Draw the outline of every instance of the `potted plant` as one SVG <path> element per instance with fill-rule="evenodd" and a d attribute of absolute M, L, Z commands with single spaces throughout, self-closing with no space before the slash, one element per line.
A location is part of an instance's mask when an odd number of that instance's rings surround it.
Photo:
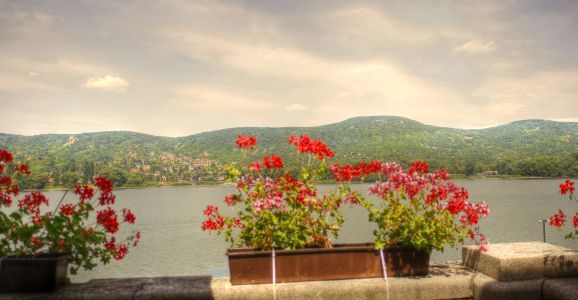
<path fill-rule="evenodd" d="M 429 173 L 429 167 L 424 161 L 415 161 L 407 171 L 396 163 L 382 163 L 377 173 L 380 177 L 379 181 L 369 187 L 369 194 L 377 197 L 379 201 L 365 200 L 361 203 L 369 211 L 369 220 L 379 227 L 373 232 L 375 237 L 374 244 L 376 249 L 383 250 L 388 262 L 387 273 L 401 276 L 418 275 L 427 275 L 430 253 L 434 250 L 443 250 L 444 246 L 455 246 L 458 242 L 463 243 L 468 237 L 480 245 L 481 250 L 485 252 L 488 242 L 484 235 L 480 233 L 478 223 L 480 218 L 488 215 L 489 211 L 488 207 L 484 202 L 478 203 L 470 202 L 468 191 L 447 180 L 449 176 L 445 170 L 439 170 Z"/>
<path fill-rule="evenodd" d="M 217 206 L 208 206 L 203 213 L 208 217 L 202 224 L 202 229 L 222 234 L 231 247 L 227 252 L 231 279 L 231 284 L 243 284 L 374 277 L 380 277 L 381 272 L 376 274 L 372 270 L 379 269 L 379 260 L 375 260 L 375 250 L 367 245 L 333 245 L 330 240 L 337 236 L 344 219 L 340 209 L 345 204 L 358 204 L 361 199 L 360 194 L 351 191 L 346 183 L 337 185 L 336 189 L 325 195 L 320 194 L 315 185 L 316 180 L 330 175 L 327 159 L 335 155 L 322 141 L 303 135 L 299 137 L 289 136 L 289 144 L 295 145 L 297 152 L 305 156 L 302 162 L 302 167 L 298 175 L 290 174 L 281 157 L 271 154 L 249 164 L 244 174 L 239 170 L 230 166 L 226 167 L 232 179 L 236 179 L 237 193 L 225 197 L 224 201 L 228 206 L 239 207 L 232 216 L 222 215 Z M 246 156 L 256 145 L 256 139 L 252 137 L 239 136 L 236 143 Z"/>
<path fill-rule="evenodd" d="M 31 175 L 26 165 L 14 165 L 13 156 L 10 152 L 0 149 L 0 292 L 50 292 L 67 283 L 67 270 L 70 265 L 70 271 L 73 275 L 81 268 L 89 271 L 96 266 L 98 260 L 105 264 L 112 259 L 121 260 L 127 254 L 130 247 L 136 247 L 141 233 L 132 231 L 124 240 L 119 240 L 117 234 L 122 223 L 134 224 L 135 216 L 129 209 L 122 209 L 122 216 L 111 206 L 116 202 L 111 181 L 105 178 L 95 178 L 95 184 L 98 190 L 98 194 L 88 185 L 76 186 L 74 192 L 79 198 L 78 202 L 73 204 L 62 204 L 63 197 L 54 211 L 48 211 L 49 199 L 39 191 L 29 193 L 17 199 L 20 193 L 15 181 L 18 177 Z"/>

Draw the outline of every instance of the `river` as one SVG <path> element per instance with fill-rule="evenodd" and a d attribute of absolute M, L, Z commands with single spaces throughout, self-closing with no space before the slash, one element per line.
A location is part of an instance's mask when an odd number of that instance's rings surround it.
<path fill-rule="evenodd" d="M 71 276 L 72 282 L 83 282 L 97 278 L 199 275 L 227 276 L 226 244 L 220 236 L 211 235 L 200 229 L 203 218 L 202 210 L 209 204 L 218 205 L 226 211 L 227 209 L 222 200 L 224 196 L 234 192 L 234 187 L 226 186 L 187 186 L 183 187 L 133 189 L 117 190 L 117 207 L 129 207 L 137 217 L 136 227 L 142 232 L 141 242 L 123 261 L 113 261 L 107 265 L 101 265 L 89 272 L 81 271 L 77 275 Z M 563 180 L 557 179 L 537 179 L 535 180 L 456 180 L 457 184 L 465 187 L 469 190 L 471 199 L 475 201 L 487 201 L 491 211 L 489 217 L 481 222 L 481 232 L 485 233 L 492 243 L 509 242 L 542 241 L 542 226 L 536 221 L 555 213 L 559 207 L 570 213 L 578 210 L 578 205 L 558 194 L 558 184 Z M 339 238 L 336 242 L 371 242 L 374 225 L 367 222 L 367 214 L 363 207 L 349 207 L 344 210 L 346 220 Z M 574 249 L 578 249 L 578 240 L 564 240 L 561 233 L 548 226 L 546 230 L 548 242 Z M 432 252 L 432 261 L 460 260 L 460 250 L 446 248 L 445 252 Z M 46 193 L 54 205 L 62 197 L 63 191 L 51 191 Z M 364 184 L 356 184 L 353 188 L 366 193 L 368 185 Z M 72 202 L 77 198 L 69 192 L 64 202 Z M 334 187 L 333 185 L 320 185 L 320 192 L 326 191 Z"/>

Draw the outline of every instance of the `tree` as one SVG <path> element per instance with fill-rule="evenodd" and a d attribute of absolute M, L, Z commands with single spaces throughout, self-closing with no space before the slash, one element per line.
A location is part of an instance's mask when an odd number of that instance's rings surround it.
<path fill-rule="evenodd" d="M 66 187 L 70 187 L 68 188 L 75 186 L 81 178 L 80 177 L 76 172 L 67 171 L 67 172 L 62 173 L 60 177 L 60 184 Z"/>
<path fill-rule="evenodd" d="M 100 177 L 104 177 L 108 178 L 112 181 L 114 186 L 122 186 L 126 184 L 127 182 L 127 173 L 121 169 L 117 167 L 111 166 L 113 167 L 108 167 L 101 170 L 98 175 Z"/>
<path fill-rule="evenodd" d="M 36 190 L 45 188 L 48 182 L 49 174 L 41 172 L 35 172 L 28 176 L 18 176 L 14 178 L 19 187 L 23 189 L 32 189 Z"/>

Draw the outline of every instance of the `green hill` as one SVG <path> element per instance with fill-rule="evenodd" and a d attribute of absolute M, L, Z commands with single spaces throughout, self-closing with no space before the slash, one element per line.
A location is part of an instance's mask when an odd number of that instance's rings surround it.
<path fill-rule="evenodd" d="M 66 174 L 64 181 L 89 180 L 92 176 L 100 174 L 122 178 L 116 183 L 122 185 L 141 185 L 153 182 L 163 182 L 218 181 L 221 175 L 219 166 L 226 163 L 239 162 L 242 158 L 240 151 L 235 148 L 234 140 L 238 134 L 253 135 L 258 139 L 259 146 L 254 154 L 254 159 L 275 152 L 289 162 L 298 158 L 287 142 L 288 135 L 308 134 L 325 141 L 336 154 L 333 162 L 350 163 L 374 159 L 385 161 L 397 161 L 406 165 L 417 159 L 427 160 L 434 168 L 446 168 L 451 173 L 472 174 L 496 169 L 501 174 L 528 176 L 578 176 L 578 123 L 540 120 L 525 120 L 485 129 L 458 129 L 430 126 L 402 117 L 376 116 L 352 118 L 338 123 L 315 127 L 257 128 L 252 127 L 225 129 L 176 138 L 162 137 L 130 132 L 106 132 L 75 134 L 51 134 L 32 136 L 0 134 L 0 147 L 14 152 L 17 160 L 28 163 L 35 172 L 43 175 L 38 182 L 50 177 L 55 184 L 64 184 L 62 176 Z"/>

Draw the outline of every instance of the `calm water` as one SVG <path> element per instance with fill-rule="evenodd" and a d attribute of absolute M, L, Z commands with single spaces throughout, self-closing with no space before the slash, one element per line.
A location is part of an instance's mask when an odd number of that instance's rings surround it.
<path fill-rule="evenodd" d="M 122 190 L 117 191 L 117 207 L 128 207 L 137 215 L 137 225 L 142 233 L 141 244 L 122 261 L 114 261 L 108 265 L 99 267 L 89 272 L 82 272 L 72 277 L 72 281 L 81 282 L 96 278 L 203 275 L 227 276 L 227 263 L 225 253 L 227 246 L 220 237 L 203 232 L 200 228 L 203 217 L 202 210 L 209 204 L 218 205 L 227 210 L 222 201 L 225 195 L 235 192 L 233 187 L 172 187 Z M 494 243 L 505 242 L 542 241 L 542 229 L 537 220 L 552 214 L 560 207 L 569 211 L 576 208 L 573 203 L 557 194 L 559 180 L 458 180 L 457 183 L 467 188 L 470 192 L 471 199 L 478 201 L 484 200 L 490 205 L 491 215 L 481 223 L 482 232 Z M 371 242 L 374 225 L 367 223 L 367 214 L 362 207 L 345 208 L 346 220 L 338 242 Z M 547 227 L 547 236 L 548 242 L 576 249 L 578 245 L 576 241 L 564 240 L 556 230 Z M 432 253 L 432 261 L 460 260 L 460 252 L 455 249 L 448 249 L 443 252 Z M 59 200 L 63 192 L 54 191 L 46 193 L 54 204 Z M 365 193 L 368 185 L 360 184 L 354 188 Z M 320 191 L 326 191 L 334 187 L 330 185 L 320 186 Z M 65 201 L 74 201 L 75 197 L 70 192 Z"/>

